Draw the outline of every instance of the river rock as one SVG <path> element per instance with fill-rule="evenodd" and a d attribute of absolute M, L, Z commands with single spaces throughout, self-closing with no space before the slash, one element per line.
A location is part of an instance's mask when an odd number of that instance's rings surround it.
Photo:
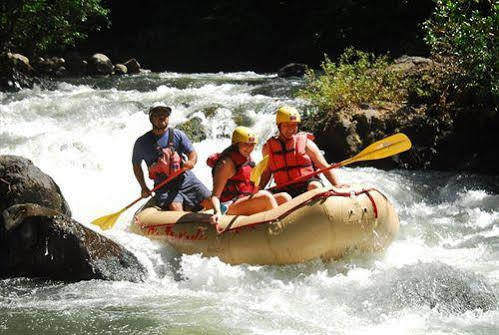
<path fill-rule="evenodd" d="M 65 64 L 66 62 L 64 58 L 58 57 L 52 57 L 48 58 L 38 57 L 33 63 L 34 68 L 40 73 L 46 75 L 53 76 L 57 76 L 66 72 Z"/>
<path fill-rule="evenodd" d="M 6 155 L 0 155 L 0 212 L 15 204 L 26 203 L 35 203 L 54 210 L 71 217 L 71 212 L 69 206 L 63 196 L 59 187 L 52 178 L 43 172 L 29 160 L 20 156 Z"/>
<path fill-rule="evenodd" d="M 82 75 L 86 73 L 87 71 L 88 64 L 87 60 L 82 57 L 76 52 L 69 52 L 66 56 L 65 58 L 66 62 L 66 67 L 68 71 L 71 75 Z"/>
<path fill-rule="evenodd" d="M 38 168 L 29 160 L 20 156 L 0 155 L 0 277 L 29 276 L 72 281 L 91 279 L 128 280 L 138 280 L 145 272 L 132 254 L 114 242 L 71 219 L 71 211 L 58 186 L 53 179 Z"/>
<path fill-rule="evenodd" d="M 89 58 L 88 63 L 88 69 L 91 75 L 109 75 L 113 73 L 114 67 L 111 61 L 106 55 L 98 53 L 96 53 Z"/>
<path fill-rule="evenodd" d="M 117 63 L 119 64 L 115 64 L 114 69 L 114 73 L 117 75 L 122 75 L 127 74 L 127 67 L 125 65 L 121 64 Z"/>
<path fill-rule="evenodd" d="M 307 69 L 307 65 L 306 64 L 296 63 L 291 63 L 286 65 L 278 70 L 278 76 L 284 78 L 296 76 L 294 77 L 300 77 L 304 75 Z"/>
<path fill-rule="evenodd" d="M 477 310 L 483 312 L 497 309 L 498 298 L 495 293 L 494 287 L 490 285 L 484 277 L 467 270 L 461 270 L 439 262 L 434 263 L 418 263 L 414 265 L 408 265 L 375 275 L 371 279 L 374 286 L 360 292 L 358 297 L 351 297 L 352 301 L 368 301 L 372 303 L 371 307 L 367 312 L 374 316 L 378 316 L 382 313 L 392 313 L 411 307 L 435 309 L 439 314 L 462 314 L 468 311 Z M 358 303 L 359 308 L 365 308 L 364 304 Z"/>
<path fill-rule="evenodd" d="M 128 60 L 123 64 L 127 67 L 128 71 L 128 74 L 136 74 L 140 72 L 141 67 L 139 62 L 134 58 Z"/>
<path fill-rule="evenodd" d="M 199 117 L 195 117 L 177 126 L 176 128 L 184 132 L 187 136 L 192 142 L 199 142 L 206 139 L 207 135 L 206 131 L 203 126 L 202 121 Z"/>
<path fill-rule="evenodd" d="M 0 55 L 0 91 L 16 91 L 25 88 L 32 88 L 34 84 L 39 82 L 38 78 L 33 77 L 34 72 L 27 57 L 19 54 L 15 54 L 8 52 L 2 52 Z"/>
<path fill-rule="evenodd" d="M 38 277 L 66 281 L 74 281 L 94 279 L 139 281 L 143 278 L 145 271 L 133 254 L 109 239 L 96 233 L 57 211 L 31 203 L 12 205 L 2 212 L 4 236 L 0 245 L 0 277 Z"/>

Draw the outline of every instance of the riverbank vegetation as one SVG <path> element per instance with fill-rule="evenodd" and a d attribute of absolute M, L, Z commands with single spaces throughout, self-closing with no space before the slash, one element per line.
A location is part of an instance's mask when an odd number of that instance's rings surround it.
<path fill-rule="evenodd" d="M 373 141 L 395 132 L 405 132 L 415 143 L 412 151 L 390 167 L 428 168 L 445 170 L 452 169 L 461 169 L 486 173 L 497 173 L 496 148 L 499 144 L 497 133 L 499 126 L 498 97 L 498 59 L 499 49 L 496 39 L 498 23 L 498 2 L 486 0 L 438 0 L 434 11 L 424 23 L 425 40 L 431 51 L 430 58 L 416 57 L 401 57 L 392 61 L 388 55 L 378 56 L 349 47 L 336 62 L 326 57 L 319 71 L 309 70 L 306 76 L 306 87 L 297 94 L 308 101 L 311 107 L 304 125 L 306 129 L 313 131 L 331 159 L 336 159 L 350 156 Z"/>
<path fill-rule="evenodd" d="M 498 1 L 460 0 L 439 0 L 432 15 L 424 24 L 426 34 L 425 39 L 431 49 L 431 61 L 416 71 L 403 71 L 386 55 L 377 57 L 370 53 L 348 48 L 335 63 L 326 56 L 319 71 L 309 70 L 306 76 L 307 86 L 299 92 L 299 96 L 311 102 L 316 111 L 310 119 L 309 127 L 317 127 L 321 124 L 316 121 L 325 121 L 336 112 L 351 109 L 362 104 L 381 108 L 385 103 L 434 104 L 445 109 L 459 109 L 463 107 L 488 114 L 497 113 L 498 81 L 497 75 L 499 71 L 497 57 L 499 49 L 496 39 L 496 32 L 499 21 L 497 13 Z"/>
<path fill-rule="evenodd" d="M 74 47 L 76 43 L 88 37 L 88 33 L 109 27 L 109 10 L 103 7 L 100 0 L 60 0 L 56 1 L 38 0 L 2 0 L 0 7 L 0 52 L 11 49 L 29 56 L 37 56 L 49 52 L 60 52 L 69 47 Z"/>

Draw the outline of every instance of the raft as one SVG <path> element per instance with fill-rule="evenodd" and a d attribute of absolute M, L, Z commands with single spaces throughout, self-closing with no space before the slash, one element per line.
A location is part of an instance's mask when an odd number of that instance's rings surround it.
<path fill-rule="evenodd" d="M 399 219 L 393 206 L 387 198 L 377 189 L 357 186 L 348 189 L 322 188 L 307 192 L 272 210 L 247 216 L 224 215 L 217 226 L 210 225 L 209 221 L 212 211 L 195 213 L 185 212 L 161 211 L 156 207 L 149 207 L 136 214 L 131 226 L 131 231 L 153 239 L 163 241 L 181 253 L 190 254 L 201 254 L 207 257 L 218 257 L 221 261 L 231 264 L 253 264 L 257 265 L 301 263 L 313 259 L 320 258 L 324 260 L 339 259 L 352 250 L 359 250 L 366 253 L 380 251 L 387 247 L 395 237 L 399 229 Z"/>

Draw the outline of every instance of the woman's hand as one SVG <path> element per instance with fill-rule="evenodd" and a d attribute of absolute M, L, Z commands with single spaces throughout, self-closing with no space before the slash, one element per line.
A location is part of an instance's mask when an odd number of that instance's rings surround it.
<path fill-rule="evenodd" d="M 151 191 L 146 187 L 143 187 L 141 190 L 141 196 L 142 198 L 146 198 L 150 196 L 151 195 Z"/>
<path fill-rule="evenodd" d="M 215 225 L 217 225 L 220 217 L 221 215 L 218 213 L 213 214 L 210 218 L 210 224 Z"/>

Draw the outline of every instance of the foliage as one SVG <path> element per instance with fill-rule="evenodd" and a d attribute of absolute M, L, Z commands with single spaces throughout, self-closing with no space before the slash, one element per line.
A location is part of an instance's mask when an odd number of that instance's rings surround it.
<path fill-rule="evenodd" d="M 372 54 L 349 48 L 341 56 L 337 65 L 326 56 L 321 66 L 323 73 L 319 74 L 315 71 L 309 70 L 306 75 L 306 87 L 298 92 L 299 96 L 310 101 L 314 106 L 323 111 L 333 112 L 364 103 L 378 105 L 386 101 L 399 102 L 405 98 L 405 81 L 400 71 L 390 70 L 388 56 L 376 57 Z"/>
<path fill-rule="evenodd" d="M 60 50 L 67 46 L 74 46 L 77 41 L 86 38 L 88 32 L 109 26 L 109 10 L 101 6 L 101 0 L 2 0 L 0 7 L 0 50 L 7 48 L 16 49 L 29 55 L 38 54 L 50 51 Z"/>
<path fill-rule="evenodd" d="M 499 20 L 498 12 L 499 2 L 495 0 L 437 0 L 435 9 L 432 15 L 424 24 L 426 32 L 425 40 L 430 45 L 433 56 L 447 64 L 450 70 L 448 78 L 449 85 L 456 91 L 465 90 L 483 99 L 490 97 L 497 100 L 498 88 L 498 60 L 499 50 L 496 37 Z"/>

